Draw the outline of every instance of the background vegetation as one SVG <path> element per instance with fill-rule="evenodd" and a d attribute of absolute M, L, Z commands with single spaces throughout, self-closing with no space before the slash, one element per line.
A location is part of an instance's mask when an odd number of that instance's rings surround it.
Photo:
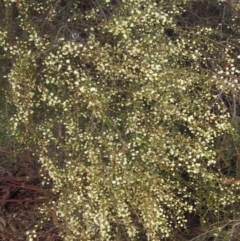
<path fill-rule="evenodd" d="M 190 1 L 184 0 L 173 1 L 135 0 L 112 1 L 108 0 L 79 1 L 75 0 L 61 1 L 5 0 L 1 2 L 0 36 L 1 70 L 1 126 L 15 144 L 15 150 L 28 149 L 39 161 L 44 188 L 51 187 L 55 198 L 50 198 L 48 203 L 42 206 L 40 212 L 43 216 L 34 230 L 29 230 L 28 235 L 29 240 L 37 239 L 37 229 L 51 218 L 65 240 L 172 240 L 181 238 L 199 240 L 237 240 L 239 220 L 238 187 L 240 171 L 239 136 L 239 81 L 240 43 L 239 4 L 233 1 L 205 0 Z"/>

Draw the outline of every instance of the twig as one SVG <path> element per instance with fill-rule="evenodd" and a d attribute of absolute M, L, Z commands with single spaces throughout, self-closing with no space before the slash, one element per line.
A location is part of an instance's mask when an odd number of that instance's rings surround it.
<path fill-rule="evenodd" d="M 240 222 L 237 223 L 232 226 L 232 228 L 229 240 L 230 241 L 232 240 L 234 232 L 235 232 L 236 227 L 240 225 Z"/>
<path fill-rule="evenodd" d="M 39 178 L 38 176 L 34 177 L 20 176 L 22 177 L 9 176 L 7 177 L 0 177 L 0 182 L 4 182 L 8 181 L 19 182 L 28 181 L 28 182 L 34 179 L 39 179 Z"/>
<path fill-rule="evenodd" d="M 0 203 L 14 203 L 25 202 L 23 203 L 30 202 L 32 203 L 37 202 L 44 202 L 48 199 L 32 199 L 34 200 L 28 199 L 13 199 L 1 200 L 0 198 Z"/>
<path fill-rule="evenodd" d="M 43 193 L 46 191 L 38 187 L 30 185 L 26 185 L 17 183 L 7 183 L 7 186 L 20 188 L 25 189 L 31 190 L 34 191 L 41 193 Z"/>
<path fill-rule="evenodd" d="M 215 104 L 216 104 L 219 99 L 221 99 L 221 96 L 223 92 L 223 90 L 221 90 L 219 94 L 218 93 L 217 97 L 211 106 L 210 111 Z"/>

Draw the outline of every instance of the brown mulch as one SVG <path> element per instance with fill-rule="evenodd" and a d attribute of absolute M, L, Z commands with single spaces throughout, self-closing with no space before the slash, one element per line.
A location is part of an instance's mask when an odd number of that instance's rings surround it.
<path fill-rule="evenodd" d="M 13 162 L 10 151 L 0 148 L 0 241 L 26 241 L 27 237 L 26 232 L 33 229 L 36 224 L 41 220 L 41 216 L 38 211 L 39 207 L 48 201 L 49 197 L 53 196 L 50 189 L 43 188 L 41 184 L 42 179 L 39 173 L 40 166 L 28 150 L 23 151 L 19 155 L 17 161 Z M 37 230 L 37 235 L 36 240 L 41 241 L 62 241 L 58 234 L 58 230 L 50 220 L 42 225 L 44 226 Z"/>

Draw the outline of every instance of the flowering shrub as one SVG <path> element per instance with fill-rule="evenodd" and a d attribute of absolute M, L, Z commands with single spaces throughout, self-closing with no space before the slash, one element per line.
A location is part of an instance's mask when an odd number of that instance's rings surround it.
<path fill-rule="evenodd" d="M 203 218 L 207 211 L 219 212 L 225 206 L 236 201 L 233 190 L 222 183 L 223 174 L 217 164 L 216 139 L 233 130 L 229 123 L 230 116 L 226 105 L 220 94 L 224 91 L 237 94 L 237 59 L 231 51 L 231 44 L 216 42 L 213 38 L 221 36 L 220 30 L 203 25 L 189 26 L 183 19 L 189 18 L 185 10 L 193 7 L 190 1 L 176 1 L 130 0 L 116 1 L 98 0 L 91 3 L 87 1 L 36 1 L 28 0 L 16 1 L 4 0 L 5 18 L 9 20 L 10 12 L 20 34 L 9 40 L 9 28 L 0 25 L 1 51 L 12 59 L 12 66 L 6 77 L 11 86 L 9 101 L 16 109 L 10 120 L 12 133 L 20 143 L 34 150 L 41 164 L 45 184 L 51 183 L 58 198 L 42 208 L 41 212 L 47 213 L 52 217 L 62 236 L 67 240 L 140 240 L 144 238 L 152 241 L 170 237 L 175 230 L 180 230 L 186 227 L 186 214 L 195 211 Z M 219 45 L 223 45 L 226 51 L 221 54 L 225 62 L 210 56 L 217 51 Z M 212 61 L 212 70 L 205 66 Z M 224 4 L 216 1 L 217 6 Z"/>

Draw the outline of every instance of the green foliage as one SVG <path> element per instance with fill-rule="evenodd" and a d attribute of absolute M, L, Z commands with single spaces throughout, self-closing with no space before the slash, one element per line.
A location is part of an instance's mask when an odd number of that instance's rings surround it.
<path fill-rule="evenodd" d="M 205 8 L 201 1 L 162 1 L 144 0 L 102 1 L 98 0 L 90 2 L 73 0 L 67 1 L 12 1 L 4 0 L 6 15 L 10 12 L 20 34 L 9 39 L 8 34 L 11 28 L 0 25 L 1 50 L 11 61 L 11 67 L 6 76 L 11 86 L 11 92 L 8 96 L 8 101 L 15 109 L 10 121 L 12 135 L 22 144 L 32 149 L 39 158 L 46 184 L 53 184 L 53 190 L 59 198 L 42 208 L 41 212 L 51 215 L 65 240 L 144 240 L 162 240 L 172 235 L 175 230 L 181 230 L 186 227 L 186 214 L 195 211 L 205 221 L 209 212 L 216 216 L 228 204 L 232 204 L 237 201 L 233 188 L 224 185 L 222 181 L 224 174 L 218 164 L 218 140 L 233 130 L 229 120 L 233 113 L 222 97 L 222 93 L 238 98 L 238 42 L 236 38 L 229 40 L 239 29 L 235 22 L 235 6 L 216 1 L 213 5 L 220 12 L 223 8 L 227 21 L 220 13 L 208 22 L 197 21 L 207 16 L 198 16 L 199 12 L 197 8 Z M 232 23 L 231 30 L 224 29 L 228 20 Z M 220 17 L 222 26 L 215 28 Z"/>

